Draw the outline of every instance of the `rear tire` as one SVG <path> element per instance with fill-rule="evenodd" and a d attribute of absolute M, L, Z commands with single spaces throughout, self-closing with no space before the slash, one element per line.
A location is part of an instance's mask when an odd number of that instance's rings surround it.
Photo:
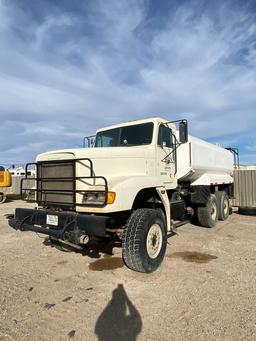
<path fill-rule="evenodd" d="M 229 215 L 230 210 L 229 199 L 229 198 L 226 192 L 224 191 L 217 191 L 215 194 L 217 199 L 218 213 L 218 219 L 223 221 L 227 219 Z"/>
<path fill-rule="evenodd" d="M 211 194 L 206 204 L 206 206 L 202 207 L 198 207 L 197 212 L 198 220 L 200 225 L 206 227 L 212 228 L 213 227 L 217 224 L 218 218 L 218 213 L 217 200 L 215 195 L 213 194 Z"/>
<path fill-rule="evenodd" d="M 133 212 L 128 221 L 122 237 L 122 245 L 123 259 L 125 263 L 130 269 L 141 272 L 148 273 L 155 271 L 160 265 L 165 255 L 167 240 L 167 233 L 165 217 L 160 210 L 143 208 L 144 209 L 139 209 Z"/>
<path fill-rule="evenodd" d="M 1 192 L 0 195 L 0 204 L 4 203 L 5 202 L 7 198 L 5 194 Z"/>

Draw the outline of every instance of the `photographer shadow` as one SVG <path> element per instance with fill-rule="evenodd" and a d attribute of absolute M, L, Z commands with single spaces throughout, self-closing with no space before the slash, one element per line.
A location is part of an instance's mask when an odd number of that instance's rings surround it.
<path fill-rule="evenodd" d="M 124 288 L 122 284 L 119 284 L 117 288 L 113 291 L 111 300 L 101 314 L 98 319 L 95 326 L 95 333 L 98 337 L 98 341 L 135 341 L 140 332 L 142 328 L 142 322 L 141 317 L 137 309 L 132 303 L 128 297 Z"/>

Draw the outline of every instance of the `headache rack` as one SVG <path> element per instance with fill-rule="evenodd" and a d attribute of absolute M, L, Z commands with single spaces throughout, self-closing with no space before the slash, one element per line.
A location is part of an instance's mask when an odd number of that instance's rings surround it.
<path fill-rule="evenodd" d="M 75 210 L 76 206 L 92 207 L 102 207 L 107 204 L 108 184 L 106 178 L 102 176 L 95 176 L 92 159 L 86 158 L 80 158 L 78 159 L 52 160 L 46 161 L 39 161 L 35 163 L 27 163 L 25 169 L 25 177 L 21 181 L 21 186 L 20 191 L 22 200 L 33 202 L 37 202 L 40 206 L 47 207 L 63 208 L 64 209 Z M 100 193 L 104 194 L 104 202 L 94 203 L 87 203 L 77 202 L 77 194 L 81 194 L 80 199 L 85 192 L 96 193 Z M 36 177 L 28 177 L 28 168 L 35 165 L 36 169 Z M 84 167 L 84 173 L 87 174 L 89 170 L 89 176 L 77 176 L 77 166 Z M 35 181 L 35 188 L 27 185 L 28 181 Z M 87 189 L 78 189 L 80 183 L 81 188 L 81 183 L 85 184 Z M 96 190 L 97 186 L 101 189 Z"/>

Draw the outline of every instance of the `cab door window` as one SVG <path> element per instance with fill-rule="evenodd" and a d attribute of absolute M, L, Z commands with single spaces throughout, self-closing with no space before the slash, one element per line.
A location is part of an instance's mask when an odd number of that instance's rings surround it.
<path fill-rule="evenodd" d="M 173 147 L 172 136 L 172 131 L 169 127 L 162 125 L 161 124 L 159 128 L 158 139 L 158 145 L 164 147 L 172 148 Z"/>

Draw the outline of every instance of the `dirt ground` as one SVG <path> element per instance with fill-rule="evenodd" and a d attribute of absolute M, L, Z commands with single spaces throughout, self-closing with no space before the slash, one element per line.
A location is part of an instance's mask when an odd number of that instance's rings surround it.
<path fill-rule="evenodd" d="M 177 234 L 170 238 L 165 259 L 161 266 L 155 273 L 148 275 L 130 271 L 122 262 L 120 247 L 104 246 L 99 244 L 81 251 L 73 251 L 51 243 L 44 236 L 29 232 L 17 232 L 9 227 L 3 214 L 12 213 L 16 207 L 29 207 L 23 201 L 13 201 L 0 206 L 0 340 L 98 340 L 102 341 L 149 340 L 256 340 L 256 217 L 244 216 L 234 213 L 226 222 L 220 222 L 213 230 L 188 224 L 179 228 Z"/>

